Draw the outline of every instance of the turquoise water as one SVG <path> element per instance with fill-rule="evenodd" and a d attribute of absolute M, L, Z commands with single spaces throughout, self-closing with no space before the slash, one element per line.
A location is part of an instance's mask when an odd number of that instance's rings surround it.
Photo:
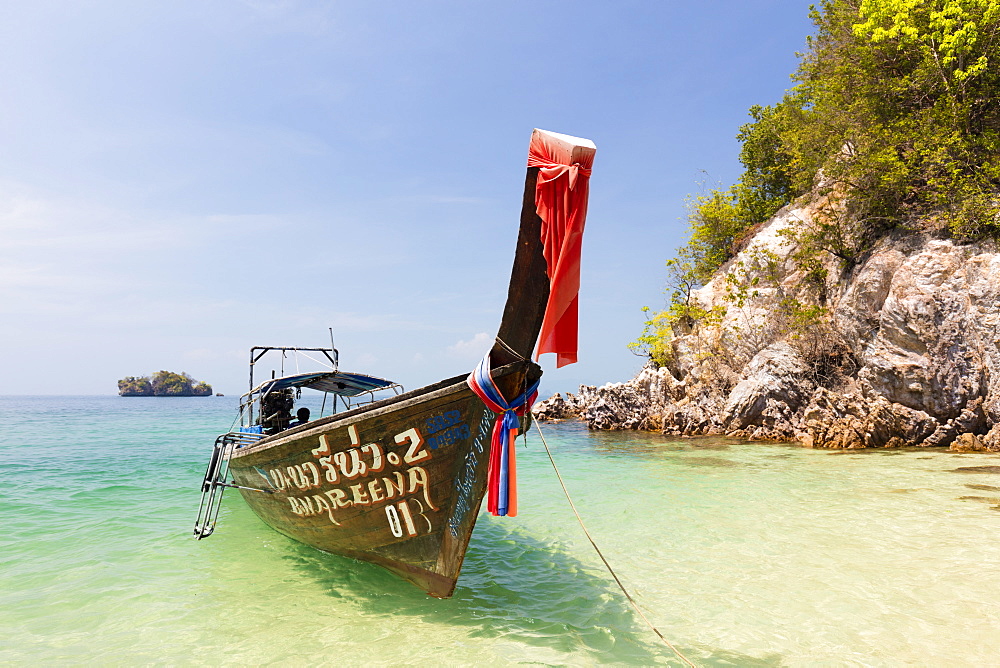
<path fill-rule="evenodd" d="M 191 537 L 205 459 L 216 434 L 227 430 L 236 414 L 232 398 L 1 397 L 0 407 L 0 664 L 348 664 L 681 664 L 630 609 L 576 524 L 535 431 L 519 454 L 520 515 L 512 520 L 481 516 L 454 599 L 436 601 L 376 567 L 316 552 L 269 530 L 247 509 L 237 494 L 227 495 L 216 535 L 199 543 Z M 589 530 L 651 621 L 696 664 L 722 666 L 980 666 L 1000 664 L 1000 467 L 1000 456 L 939 451 L 831 452 L 712 439 L 672 441 L 655 435 L 589 432 L 575 422 L 541 427 Z"/>

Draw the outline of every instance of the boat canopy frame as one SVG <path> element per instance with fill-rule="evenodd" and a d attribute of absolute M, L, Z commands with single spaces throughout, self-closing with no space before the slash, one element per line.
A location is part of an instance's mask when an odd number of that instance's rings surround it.
<path fill-rule="evenodd" d="M 375 394 L 382 391 L 392 391 L 396 396 L 404 392 L 403 386 L 393 381 L 364 374 L 339 371 L 339 352 L 335 347 L 315 348 L 284 346 L 255 346 L 250 349 L 249 380 L 250 390 L 241 396 L 240 412 L 245 418 L 246 427 L 254 425 L 254 407 L 262 405 L 265 398 L 273 391 L 293 388 L 300 392 L 302 387 L 325 393 L 320 417 L 325 413 L 327 396 L 333 395 L 332 414 L 338 413 L 338 399 L 348 409 L 376 401 Z M 317 352 L 325 356 L 329 370 L 284 375 L 282 366 L 282 376 L 277 377 L 272 369 L 271 378 L 254 386 L 255 365 L 269 352 L 282 352 L 283 359 L 286 352 L 300 353 Z M 313 361 L 323 362 L 307 355 Z M 358 397 L 367 397 L 359 401 Z"/>

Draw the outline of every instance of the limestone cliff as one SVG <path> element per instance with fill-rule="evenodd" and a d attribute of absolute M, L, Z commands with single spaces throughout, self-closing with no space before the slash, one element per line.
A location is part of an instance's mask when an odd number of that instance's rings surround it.
<path fill-rule="evenodd" d="M 690 322 L 674 335 L 670 361 L 660 369 L 648 364 L 631 382 L 581 388 L 580 394 L 541 403 L 536 412 L 540 418 L 577 411 L 594 429 L 653 429 L 676 435 L 728 434 L 747 438 L 798 441 L 810 447 L 838 448 L 950 446 L 954 449 L 1000 451 L 1000 251 L 994 242 L 961 244 L 931 235 L 899 232 L 881 239 L 869 252 L 848 265 L 832 255 L 821 252 L 807 275 L 793 231 L 816 216 L 820 202 L 791 204 L 762 226 L 708 284 L 691 295 L 710 317 Z"/>

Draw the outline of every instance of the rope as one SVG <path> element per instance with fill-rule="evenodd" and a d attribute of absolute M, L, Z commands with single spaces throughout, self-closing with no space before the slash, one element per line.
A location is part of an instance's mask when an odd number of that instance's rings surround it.
<path fill-rule="evenodd" d="M 495 339 L 496 343 L 498 344 L 505 350 L 511 354 L 517 359 L 522 360 L 526 360 L 525 357 L 515 350 L 498 336 Z"/>
<path fill-rule="evenodd" d="M 688 659 L 650 622 L 623 584 L 605 557 L 587 529 L 571 498 L 569 493 L 554 460 L 538 421 L 533 421 L 544 446 L 550 461 L 569 504 L 584 533 L 611 575 L 627 599 L 648 627 L 686 664 L 692 668 L 696 668 L 694 664 Z"/>
<path fill-rule="evenodd" d="M 229 429 L 231 433 L 238 422 L 242 424 L 242 417 L 246 409 L 246 407 L 241 403 L 237 417 L 234 420 Z"/>
<path fill-rule="evenodd" d="M 325 361 L 316 358 L 310 355 L 303 351 L 295 350 L 296 356 L 301 355 L 307 359 L 316 363 L 321 366 L 330 366 L 329 360 Z M 331 369 L 334 367 L 330 367 Z M 298 371 L 298 365 L 297 368 Z"/>

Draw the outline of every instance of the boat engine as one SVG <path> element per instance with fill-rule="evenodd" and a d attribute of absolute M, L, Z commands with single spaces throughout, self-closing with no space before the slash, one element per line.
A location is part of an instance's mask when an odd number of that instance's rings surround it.
<path fill-rule="evenodd" d="M 270 392 L 263 397 L 260 408 L 260 424 L 267 435 L 275 434 L 287 428 L 292 419 L 292 410 L 294 406 L 293 391 L 290 387 L 284 389 Z"/>

